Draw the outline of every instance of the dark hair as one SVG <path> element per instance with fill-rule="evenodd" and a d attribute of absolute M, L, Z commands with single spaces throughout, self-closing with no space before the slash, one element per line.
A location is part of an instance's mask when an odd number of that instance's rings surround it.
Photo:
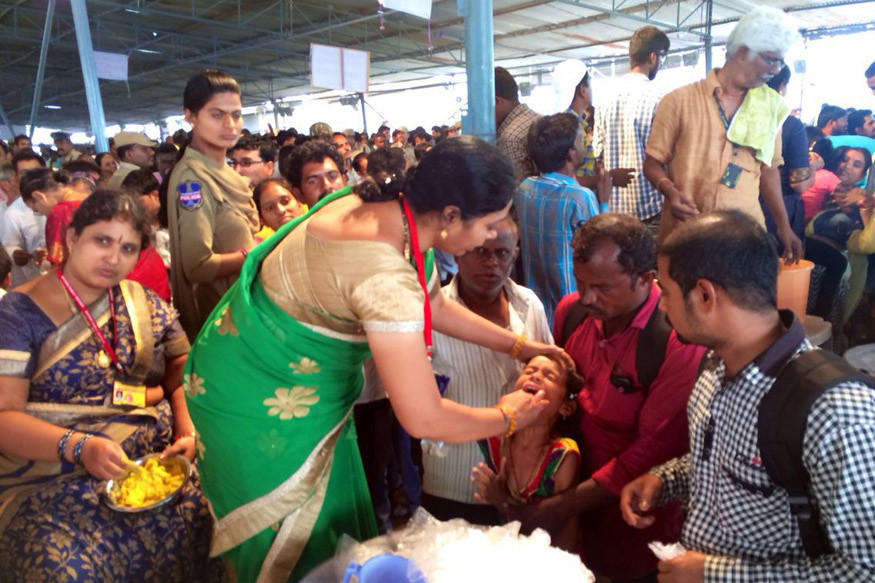
<path fill-rule="evenodd" d="M 575 400 L 578 395 L 585 385 L 585 379 L 580 374 L 572 361 L 560 358 L 559 356 L 553 354 L 549 355 L 541 355 L 555 363 L 565 372 L 566 379 L 565 384 L 566 391 L 565 393 L 567 400 Z M 580 430 L 580 409 L 578 406 L 572 415 L 562 418 L 556 423 L 555 430 L 558 435 L 571 438 L 580 444 L 582 441 L 582 436 Z M 527 365 L 532 359 L 526 362 Z"/>
<path fill-rule="evenodd" d="M 494 73 L 495 79 L 495 96 L 503 98 L 513 103 L 518 102 L 518 86 L 512 75 L 504 67 L 495 67 Z M 444 136 L 447 134 L 444 131 Z"/>
<path fill-rule="evenodd" d="M 138 195 L 144 195 L 159 190 L 160 185 L 149 170 L 138 169 L 127 174 L 121 184 L 123 190 Z"/>
<path fill-rule="evenodd" d="M 430 142 L 425 142 L 418 145 L 414 147 L 414 153 L 415 161 L 418 163 L 433 146 Z"/>
<path fill-rule="evenodd" d="M 229 151 L 232 152 L 239 150 L 251 151 L 258 150 L 259 156 L 263 162 L 275 162 L 278 154 L 278 148 L 273 142 L 261 138 L 257 136 L 247 136 L 240 139 Z"/>
<path fill-rule="evenodd" d="M 18 164 L 23 161 L 30 160 L 34 160 L 38 161 L 43 169 L 46 165 L 45 160 L 36 152 L 32 149 L 22 149 L 15 153 L 12 159 L 12 165 L 15 172 L 18 173 Z"/>
<path fill-rule="evenodd" d="M 59 172 L 47 168 L 27 169 L 20 177 L 19 189 L 22 199 L 26 202 L 30 203 L 33 198 L 33 194 L 38 191 L 46 192 L 51 191 L 68 182 L 68 178 L 65 173 Z"/>
<path fill-rule="evenodd" d="M 415 166 L 408 170 L 405 191 L 405 197 L 414 211 L 420 214 L 432 211 L 440 211 L 447 206 L 457 206 L 464 221 L 502 210 L 511 201 L 517 186 L 513 167 L 508 159 L 497 148 L 474 136 L 467 135 L 439 143 Z"/>
<path fill-rule="evenodd" d="M 816 125 L 820 129 L 822 129 L 831 121 L 839 119 L 847 115 L 847 111 L 843 108 L 834 105 L 824 104 L 818 116 Z"/>
<path fill-rule="evenodd" d="M 119 160 L 124 161 L 127 153 L 133 149 L 136 144 L 126 144 L 128 145 L 118 146 L 116 150 Z"/>
<path fill-rule="evenodd" d="M 155 155 L 168 154 L 172 154 L 177 157 L 179 150 L 174 144 L 165 141 L 160 143 L 156 148 Z"/>
<path fill-rule="evenodd" d="M 27 135 L 23 134 L 17 134 L 19 135 L 15 135 L 13 139 L 13 143 L 16 143 L 22 140 L 26 140 L 30 141 L 30 139 Z M 3 278 L 1 277 L 0 277 L 1 280 Z"/>
<path fill-rule="evenodd" d="M 121 220 L 129 223 L 141 236 L 141 249 L 146 247 L 149 242 L 148 226 L 145 210 L 138 196 L 109 189 L 99 189 L 86 198 L 75 212 L 69 225 L 74 231 L 77 236 L 81 236 L 84 229 L 91 225 L 102 221 Z"/>
<path fill-rule="evenodd" d="M 683 223 L 659 246 L 658 254 L 669 259 L 669 275 L 677 283 L 685 296 L 695 287 L 698 281 L 704 279 L 722 288 L 736 305 L 749 310 L 761 312 L 777 309 L 776 288 L 778 265 L 778 255 L 772 239 L 762 227 L 750 216 L 738 210 L 721 210 L 696 217 Z"/>
<path fill-rule="evenodd" d="M 405 189 L 405 175 L 406 161 L 401 148 L 387 148 L 376 150 L 367 156 L 368 168 L 368 176 L 355 187 L 355 192 L 364 202 L 379 202 L 398 198 Z"/>
<path fill-rule="evenodd" d="M 190 141 L 190 134 L 183 129 L 178 129 L 172 136 L 173 143 L 180 148 L 187 146 Z"/>
<path fill-rule="evenodd" d="M 864 161 L 863 175 L 864 179 L 872 164 L 872 154 L 864 147 L 840 146 L 834 150 L 832 168 L 827 168 L 834 172 L 837 172 L 840 165 L 847 152 L 852 150 L 861 153 Z"/>
<path fill-rule="evenodd" d="M 769 79 L 767 83 L 768 86 L 775 91 L 778 92 L 780 87 L 788 83 L 791 77 L 791 72 L 789 67 L 785 63 L 782 67 L 779 72 Z"/>
<path fill-rule="evenodd" d="M 667 52 L 670 48 L 670 41 L 667 35 L 659 29 L 653 26 L 645 26 L 636 30 L 631 37 L 629 45 L 629 54 L 630 64 L 632 67 L 646 63 L 651 53 L 657 53 Z"/>
<path fill-rule="evenodd" d="M 856 135 L 856 130 L 864 125 L 866 118 L 872 115 L 872 110 L 865 109 L 867 110 L 856 110 L 848 115 L 848 120 L 847 131 L 848 135 Z"/>
<path fill-rule="evenodd" d="M 100 174 L 100 167 L 95 163 L 88 159 L 85 159 L 81 158 L 66 163 L 62 167 L 62 169 L 70 174 L 74 178 L 82 174 L 93 173 Z"/>
<path fill-rule="evenodd" d="M 656 239 L 650 229 L 639 220 L 629 215 L 618 213 L 605 213 L 593 217 L 575 231 L 572 239 L 573 261 L 587 263 L 604 243 L 610 242 L 616 245 L 620 251 L 617 260 L 625 273 L 631 276 L 639 276 L 648 271 L 656 270 Z"/>
<path fill-rule="evenodd" d="M 276 184 L 286 189 L 291 193 L 291 185 L 287 179 L 280 177 L 276 177 L 274 178 L 269 178 L 261 182 L 254 188 L 253 195 L 253 199 L 260 215 L 261 211 L 260 199 L 264 191 L 269 185 Z"/>
<path fill-rule="evenodd" d="M 0 284 L 4 283 L 3 282 L 11 272 L 12 262 L 10 257 L 8 253 L 2 245 L 0 245 Z"/>
<path fill-rule="evenodd" d="M 95 158 L 96 163 L 100 168 L 102 161 L 102 159 L 107 156 L 113 157 L 111 156 L 113 155 L 109 152 L 102 152 L 97 154 Z"/>
<path fill-rule="evenodd" d="M 326 158 L 330 158 L 335 164 L 338 170 L 342 172 L 343 166 L 343 160 L 336 148 L 332 145 L 320 140 L 311 140 L 299 146 L 295 146 L 288 158 L 286 167 L 282 172 L 283 176 L 290 182 L 293 187 L 300 188 L 302 179 L 302 173 L 304 165 L 311 162 L 322 163 Z"/>
<path fill-rule="evenodd" d="M 385 125 L 381 125 L 378 129 L 376 133 L 381 134 L 385 131 L 387 131 L 391 129 L 389 127 Z"/>
<path fill-rule="evenodd" d="M 367 155 L 365 152 L 361 152 L 355 156 L 352 161 L 352 165 L 353 169 L 357 172 L 361 172 L 361 161 L 367 159 Z"/>
<path fill-rule="evenodd" d="M 280 148 L 278 154 L 278 160 L 277 164 L 279 168 L 279 172 L 281 176 L 287 176 L 289 161 L 291 154 L 296 147 L 295 145 L 289 144 L 290 145 L 285 145 Z"/>
<path fill-rule="evenodd" d="M 873 61 L 866 70 L 864 75 L 868 78 L 875 76 L 875 61 Z"/>
<path fill-rule="evenodd" d="M 233 77 L 219 70 L 208 69 L 191 77 L 185 87 L 183 99 L 183 107 L 196 115 L 215 94 L 230 92 L 240 95 L 241 91 L 238 83 Z"/>
<path fill-rule="evenodd" d="M 527 151 L 540 172 L 544 174 L 557 171 L 565 164 L 567 154 L 574 146 L 580 130 L 579 122 L 574 115 L 567 113 L 560 113 L 549 116 L 541 117 L 530 127 L 527 138 Z"/>
<path fill-rule="evenodd" d="M 811 151 L 819 155 L 824 161 L 824 168 L 831 171 L 835 157 L 835 151 L 829 138 L 820 138 L 813 143 L 810 147 L 810 151 Z"/>

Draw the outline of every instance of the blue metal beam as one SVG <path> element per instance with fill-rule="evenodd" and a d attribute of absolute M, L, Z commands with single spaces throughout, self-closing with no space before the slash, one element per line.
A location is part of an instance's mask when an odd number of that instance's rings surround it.
<path fill-rule="evenodd" d="M 493 25 L 493 0 L 458 0 L 457 5 L 460 12 L 464 14 L 465 22 L 465 55 L 467 79 L 468 105 L 466 131 L 489 142 L 494 142 L 496 137 L 495 112 Z"/>
<path fill-rule="evenodd" d="M 44 78 L 46 61 L 49 45 L 52 25 L 54 18 L 54 11 L 57 0 L 49 0 L 46 13 L 46 19 L 43 32 L 41 49 L 36 79 L 34 89 L 29 125 L 29 137 L 32 138 L 35 128 L 39 109 Z"/>
<path fill-rule="evenodd" d="M 94 54 L 85 0 L 71 0 L 71 4 L 86 94 L 89 110 L 90 119 L 97 152 L 103 152 L 110 151 L 105 131 L 105 118 L 99 84 L 97 76 Z"/>

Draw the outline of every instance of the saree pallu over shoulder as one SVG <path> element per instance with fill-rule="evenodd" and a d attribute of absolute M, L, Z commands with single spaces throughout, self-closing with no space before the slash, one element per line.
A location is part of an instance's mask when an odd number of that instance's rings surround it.
<path fill-rule="evenodd" d="M 294 320 L 271 300 L 257 278 L 263 260 L 285 236 L 321 207 L 351 192 L 346 188 L 322 200 L 308 214 L 285 225 L 276 234 L 249 253 L 237 282 L 221 300 L 194 342 L 183 379 L 190 413 L 201 437 L 198 462 L 202 483 L 216 519 L 211 555 L 222 555 L 232 566 L 239 581 L 279 582 L 298 579 L 324 560 L 332 556 L 341 533 L 362 540 L 378 534 L 358 452 L 350 412 L 362 386 L 361 364 L 370 354 L 364 338 L 332 334 Z"/>
<path fill-rule="evenodd" d="M 159 413 L 153 408 L 121 408 L 111 404 L 111 390 L 107 390 L 104 402 L 98 405 L 45 402 L 28 402 L 25 411 L 33 417 L 60 426 L 107 437 L 121 444 L 136 431 L 138 424 L 147 419 L 156 420 Z M 17 501 L 47 482 L 82 476 L 85 471 L 68 462 L 27 460 L 0 453 L 0 536 L 17 508 Z M 149 304 L 141 286 L 135 283 L 122 281 L 121 289 L 135 339 L 130 379 L 141 383 L 151 367 L 154 345 L 152 338 Z M 30 382 L 40 382 L 54 372 L 53 367 L 79 347 L 92 333 L 82 317 L 72 317 L 64 323 L 41 344 L 35 371 Z M 104 295 L 89 307 L 99 326 L 103 326 L 109 318 L 108 298 Z"/>

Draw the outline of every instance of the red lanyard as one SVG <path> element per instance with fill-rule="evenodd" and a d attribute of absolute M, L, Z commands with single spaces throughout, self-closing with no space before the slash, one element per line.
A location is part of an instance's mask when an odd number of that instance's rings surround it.
<path fill-rule="evenodd" d="M 401 199 L 403 211 L 407 219 L 409 228 L 413 255 L 419 282 L 424 292 L 424 337 L 428 358 L 431 359 L 432 351 L 432 333 L 431 310 L 425 272 L 423 253 L 420 250 L 416 227 L 410 207 L 402 195 Z"/>
<path fill-rule="evenodd" d="M 107 289 L 109 307 L 113 333 L 113 342 L 112 347 L 108 342 L 105 336 L 100 329 L 95 320 L 77 292 L 75 291 L 60 269 L 58 269 L 56 273 L 62 285 L 67 293 L 73 301 L 86 321 L 99 342 L 119 373 L 123 374 L 123 369 L 118 359 L 114 348 L 117 344 L 117 332 L 114 305 L 114 295 L 111 288 Z"/>

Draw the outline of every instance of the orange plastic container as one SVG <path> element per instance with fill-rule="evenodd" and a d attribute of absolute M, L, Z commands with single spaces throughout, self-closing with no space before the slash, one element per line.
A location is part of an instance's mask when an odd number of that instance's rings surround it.
<path fill-rule="evenodd" d="M 803 324 L 808 301 L 811 272 L 814 266 L 812 262 L 805 260 L 800 260 L 797 264 L 787 266 L 781 260 L 777 280 L 777 303 L 779 309 L 791 309 Z"/>

